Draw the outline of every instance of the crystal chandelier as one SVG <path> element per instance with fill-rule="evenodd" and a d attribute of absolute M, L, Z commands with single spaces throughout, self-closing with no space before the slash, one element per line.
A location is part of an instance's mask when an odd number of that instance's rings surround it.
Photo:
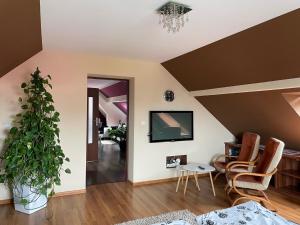
<path fill-rule="evenodd" d="M 189 19 L 188 16 L 188 12 L 192 10 L 192 9 L 185 5 L 173 2 L 167 2 L 167 3 L 160 7 L 157 11 L 159 14 L 159 24 L 162 24 L 164 28 L 168 30 L 168 32 L 172 32 L 175 33 L 179 31 L 185 24 L 186 21 L 187 23 Z"/>

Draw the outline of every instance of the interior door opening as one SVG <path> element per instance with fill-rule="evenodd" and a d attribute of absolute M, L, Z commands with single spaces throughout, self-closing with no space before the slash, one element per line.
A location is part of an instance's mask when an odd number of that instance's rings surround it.
<path fill-rule="evenodd" d="M 86 156 L 87 160 L 86 165 L 86 184 L 87 186 L 91 185 L 118 182 L 123 182 L 127 180 L 127 155 L 128 137 L 129 87 L 129 80 L 117 79 L 88 78 L 87 87 L 87 149 Z"/>

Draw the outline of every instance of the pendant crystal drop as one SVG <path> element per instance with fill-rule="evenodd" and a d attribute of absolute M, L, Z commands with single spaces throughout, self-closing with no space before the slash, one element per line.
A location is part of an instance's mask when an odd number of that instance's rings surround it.
<path fill-rule="evenodd" d="M 179 31 L 185 24 L 185 23 L 189 21 L 188 13 L 191 9 L 183 5 L 172 2 L 171 2 L 163 6 L 159 10 L 159 24 L 162 24 L 163 28 L 167 29 L 170 34 L 170 32 L 174 33 L 179 32 Z"/>

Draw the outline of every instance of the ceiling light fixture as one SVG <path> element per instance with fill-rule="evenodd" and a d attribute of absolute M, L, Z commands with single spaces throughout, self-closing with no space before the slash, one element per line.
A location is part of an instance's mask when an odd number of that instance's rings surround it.
<path fill-rule="evenodd" d="M 185 24 L 185 23 L 189 21 L 188 14 L 192 9 L 185 5 L 174 2 L 167 2 L 167 3 L 160 7 L 157 11 L 159 15 L 159 24 L 162 24 L 164 28 L 168 30 L 168 32 L 172 32 L 175 33 L 179 31 Z"/>

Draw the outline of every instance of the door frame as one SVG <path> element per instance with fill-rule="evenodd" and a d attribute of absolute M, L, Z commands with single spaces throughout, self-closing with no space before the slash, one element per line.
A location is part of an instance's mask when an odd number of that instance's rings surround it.
<path fill-rule="evenodd" d="M 97 119 L 94 107 L 95 107 L 94 103 L 98 104 L 99 106 L 99 93 L 97 93 L 97 95 L 98 99 L 93 101 L 93 106 L 92 119 L 94 126 L 93 124 L 92 134 L 94 142 L 90 144 L 88 143 L 89 129 L 89 124 L 88 126 L 89 120 L 89 95 L 94 94 L 96 97 L 96 90 L 98 88 L 89 88 L 88 86 L 87 91 L 87 129 L 86 148 L 86 162 L 93 162 L 98 161 L 99 156 L 98 153 L 99 146 L 98 143 L 99 137 L 97 123 Z M 97 152 L 97 160 L 96 157 L 91 157 L 95 159 L 91 160 L 89 160 L 88 155 L 94 155 L 92 154 L 88 154 L 89 151 L 88 150 L 96 150 Z M 95 116 L 95 120 L 94 119 Z M 93 122 L 95 121 L 95 123 Z M 95 141 L 95 145 L 94 143 Z M 90 146 L 90 149 L 89 148 Z"/>
<path fill-rule="evenodd" d="M 131 110 L 130 103 L 130 91 L 132 83 L 132 79 L 134 79 L 129 77 L 124 77 L 112 76 L 112 77 L 104 75 L 94 76 L 96 75 L 88 75 L 86 79 L 86 81 L 89 79 L 109 80 L 114 80 L 127 81 L 128 84 L 127 89 L 127 113 L 126 117 L 127 127 L 127 132 L 126 152 L 125 171 L 125 182 L 128 181 L 128 170 L 129 164 L 128 166 L 129 152 L 129 140 L 130 136 L 129 135 L 129 131 L 131 128 L 131 126 L 129 126 L 130 108 Z M 88 138 L 88 130 L 86 130 L 86 138 Z M 88 121 L 87 113 L 86 116 L 86 125 Z M 87 91 L 88 87 L 86 84 L 86 89 Z M 87 146 L 86 148 L 86 155 L 87 153 Z"/>

